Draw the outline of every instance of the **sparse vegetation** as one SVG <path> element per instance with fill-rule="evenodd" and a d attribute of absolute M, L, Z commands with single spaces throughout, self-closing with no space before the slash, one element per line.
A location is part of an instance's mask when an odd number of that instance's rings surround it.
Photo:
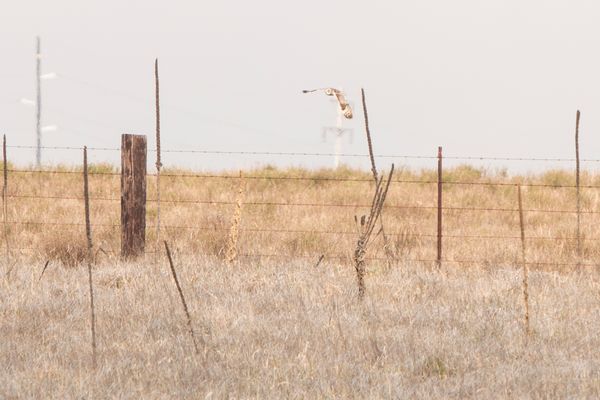
<path fill-rule="evenodd" d="M 409 262 L 391 271 L 370 263 L 367 276 L 369 289 L 363 303 L 356 300 L 355 272 L 351 264 L 327 261 L 313 269 L 314 259 L 238 263 L 234 268 L 214 257 L 177 256 L 177 272 L 187 299 L 190 314 L 207 354 L 198 358 L 191 344 L 177 292 L 170 275 L 154 275 L 146 262 L 104 262 L 94 268 L 99 362 L 94 375 L 90 361 L 86 269 L 48 268 L 42 280 L 36 283 L 41 265 L 23 265 L 15 271 L 12 281 L 1 286 L 0 398 L 89 398 L 91 393 L 103 398 L 354 398 L 557 398 L 574 397 L 593 398 L 600 395 L 600 380 L 596 378 L 600 356 L 598 282 L 586 274 L 531 271 L 532 333 L 525 346 L 522 322 L 521 273 L 519 269 L 448 268 L 442 273 Z"/>
<path fill-rule="evenodd" d="M 93 269 L 97 346 L 97 369 L 90 363 L 86 265 L 87 252 L 80 173 L 74 168 L 52 175 L 13 172 L 9 176 L 9 216 L 22 223 L 9 225 L 15 266 L 9 277 L 1 273 L 0 310 L 0 398 L 142 397 L 147 398 L 384 398 L 597 397 L 600 393 L 597 375 L 600 321 L 596 269 L 588 266 L 600 257 L 600 242 L 594 228 L 599 222 L 597 189 L 584 187 L 600 180 L 594 173 L 582 174 L 582 266 L 576 270 L 575 213 L 575 188 L 525 186 L 546 181 L 547 175 L 509 176 L 484 170 L 476 173 L 464 167 L 446 171 L 451 179 L 478 182 L 522 182 L 527 246 L 523 256 L 515 186 L 445 185 L 445 259 L 471 261 L 460 264 L 445 262 L 440 272 L 429 262 L 410 261 L 435 259 L 435 185 L 428 183 L 432 172 L 398 168 L 385 200 L 386 230 L 396 254 L 396 265 L 389 269 L 380 236 L 372 239 L 362 272 L 369 288 L 362 302 L 357 302 L 353 253 L 356 248 L 355 215 L 368 214 L 374 185 L 371 173 L 343 168 L 334 172 L 268 168 L 244 171 L 243 219 L 239 220 L 236 264 L 230 265 L 224 255 L 240 201 L 237 174 L 183 177 L 191 172 L 162 170 L 162 238 L 169 240 L 177 265 L 178 290 L 170 280 L 168 263 L 152 269 L 154 202 L 148 206 L 148 258 L 126 262 L 119 260 L 119 175 L 90 175 L 91 218 L 95 243 L 104 250 Z M 523 333 L 523 259 L 530 263 L 555 262 L 560 265 L 530 264 L 527 277 L 528 337 Z M 193 329 L 201 354 L 195 354 L 182 321 Z M 553 175 L 552 185 L 569 185 L 572 180 L 568 173 Z M 40 279 L 42 269 L 49 258 L 53 261 Z M 177 296 L 186 298 L 183 312 Z"/>
<path fill-rule="evenodd" d="M 527 186 L 548 184 L 548 174 L 517 176 L 478 169 L 477 177 L 465 167 L 444 170 L 447 181 L 475 183 L 470 185 L 444 184 L 444 259 L 512 264 L 520 259 L 518 208 L 513 186 L 477 185 L 497 182 L 522 183 L 524 211 L 528 223 L 527 242 L 527 258 L 529 262 L 566 264 L 576 262 L 576 199 L 574 187 L 555 187 L 574 183 L 571 172 L 554 173 L 550 186 Z M 276 255 L 283 258 L 314 257 L 323 254 L 329 260 L 352 259 L 356 235 L 354 216 L 368 213 L 374 183 L 370 172 L 341 168 L 336 171 L 268 168 L 244 171 L 243 218 L 237 228 L 237 257 L 242 259 L 252 255 Z M 13 172 L 9 173 L 8 210 L 12 251 L 20 261 L 42 263 L 50 258 L 73 264 L 82 258 L 76 254 L 81 239 L 85 233 L 80 168 L 60 168 L 60 173 L 46 174 Z M 173 249 L 185 248 L 185 252 L 225 258 L 232 225 L 238 204 L 239 182 L 237 173 L 213 174 L 164 168 L 161 177 L 162 195 L 161 230 Z M 386 230 L 397 265 L 412 260 L 435 260 L 436 196 L 435 175 L 427 170 L 417 172 L 400 167 L 395 173 L 386 201 Z M 120 244 L 120 211 L 119 174 L 90 174 L 91 220 L 97 245 L 103 248 L 110 259 L 118 255 Z M 594 264 L 600 255 L 600 240 L 594 229 L 600 221 L 598 189 L 585 187 L 600 181 L 598 174 L 586 173 L 581 176 L 581 207 L 582 264 Z M 155 226 L 156 202 L 150 191 L 147 209 L 148 226 Z M 379 236 L 373 246 L 372 258 L 386 257 Z M 147 229 L 147 251 L 155 252 L 155 229 Z M 560 265 L 543 267 L 561 269 Z"/>

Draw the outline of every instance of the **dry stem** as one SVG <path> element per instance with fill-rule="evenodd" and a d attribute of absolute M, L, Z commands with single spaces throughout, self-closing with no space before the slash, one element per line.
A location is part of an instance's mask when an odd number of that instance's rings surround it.
<path fill-rule="evenodd" d="M 39 278 L 38 281 L 39 282 L 43 276 L 50 262 L 50 260 L 47 260 L 46 263 L 45 263 Z"/>
<path fill-rule="evenodd" d="M 359 237 L 354 254 L 355 269 L 357 274 L 358 294 L 359 299 L 362 300 L 366 290 L 364 281 L 365 269 L 365 258 L 368 246 L 372 233 L 377 221 L 380 217 L 385 200 L 393 174 L 394 167 L 393 163 L 385 187 L 383 184 L 383 176 L 377 182 L 368 217 L 363 215 L 360 220 L 359 233 Z"/>
<path fill-rule="evenodd" d="M 226 260 L 230 265 L 236 260 L 237 256 L 237 244 L 239 235 L 239 231 L 241 222 L 242 210 L 243 199 L 245 190 L 244 189 L 244 182 L 242 172 L 240 169 L 239 176 L 239 180 L 238 195 L 236 201 L 236 206 L 230 227 L 227 245 L 226 256 Z"/>
<path fill-rule="evenodd" d="M 524 313 L 524 322 L 525 332 L 528 337 L 530 333 L 529 312 L 528 276 L 528 265 L 526 261 L 525 233 L 524 224 L 524 218 L 522 202 L 521 185 L 518 185 L 517 188 L 518 194 L 519 216 L 520 227 L 521 241 L 521 254 L 523 269 L 523 291 Z"/>
<path fill-rule="evenodd" d="M 160 194 L 160 174 L 162 165 L 161 160 L 160 124 L 160 101 L 159 82 L 158 63 L 158 59 L 155 59 L 155 94 L 156 128 L 156 162 L 155 164 L 157 172 L 156 181 L 157 203 L 156 233 L 156 264 L 158 265 L 160 254 L 159 250 L 160 244 L 160 232 L 161 224 L 160 203 L 161 199 Z"/>
<path fill-rule="evenodd" d="M 83 172 L 84 184 L 85 220 L 87 244 L 88 252 L 87 256 L 88 278 L 90 298 L 91 321 L 92 355 L 93 368 L 96 369 L 97 363 L 97 355 L 95 321 L 94 294 L 93 289 L 92 266 L 93 253 L 92 248 L 93 248 L 92 239 L 90 219 L 89 194 L 88 172 L 87 153 L 87 147 L 84 147 L 84 159 Z"/>
<path fill-rule="evenodd" d="M 171 253 L 168 245 L 165 240 L 164 243 L 169 263 L 172 274 L 173 277 L 186 315 L 189 331 L 192 339 L 196 354 L 200 353 L 199 352 L 194 332 L 191 318 L 185 298 L 178 280 L 177 276 L 172 259 Z"/>
<path fill-rule="evenodd" d="M 378 180 L 378 172 L 376 167 L 369 124 L 369 120 L 364 89 L 361 88 L 361 98 L 362 102 L 366 134 L 371 165 L 371 170 L 376 184 Z M 382 235 L 384 243 L 384 250 L 386 257 L 388 261 L 388 268 L 391 268 L 394 258 L 389 241 L 384 228 L 383 217 L 380 217 L 380 231 Z"/>

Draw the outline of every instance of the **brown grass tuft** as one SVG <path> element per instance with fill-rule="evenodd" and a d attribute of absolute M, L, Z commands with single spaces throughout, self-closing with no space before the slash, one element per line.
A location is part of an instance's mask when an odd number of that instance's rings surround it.
<path fill-rule="evenodd" d="M 42 250 L 42 258 L 46 260 L 55 261 L 66 267 L 77 267 L 87 260 L 89 252 L 87 246 L 86 239 L 82 237 L 59 235 L 45 241 Z"/>

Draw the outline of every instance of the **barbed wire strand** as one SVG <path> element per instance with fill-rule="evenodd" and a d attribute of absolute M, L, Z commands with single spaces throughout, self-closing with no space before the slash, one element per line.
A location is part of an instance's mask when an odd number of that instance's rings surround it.
<path fill-rule="evenodd" d="M 196 149 L 161 149 L 162 153 L 179 153 L 202 154 L 227 155 L 261 155 L 284 156 L 314 156 L 331 157 L 336 155 L 335 153 L 303 152 L 261 151 L 242 151 L 220 150 Z M 510 161 L 560 162 L 574 162 L 575 158 L 529 157 L 485 156 L 467 156 L 459 155 L 457 156 L 444 156 L 444 159 L 451 160 Z M 373 157 L 384 158 L 427 159 L 436 160 L 437 156 L 421 155 L 393 154 L 378 154 Z M 83 147 L 67 146 L 45 146 L 41 149 L 52 150 L 76 150 L 81 151 Z M 88 151 L 120 151 L 120 148 L 104 147 L 88 147 Z M 370 154 L 356 153 L 342 153 L 337 155 L 344 157 L 370 157 Z M 23 145 L 9 145 L 8 148 L 23 149 L 37 149 L 37 146 Z M 582 162 L 600 162 L 600 159 L 581 159 Z M 156 152 L 156 149 L 149 149 L 150 152 Z"/>
<path fill-rule="evenodd" d="M 258 228 L 241 228 L 240 232 L 288 234 L 311 234 L 334 235 L 347 235 L 354 236 L 357 232 L 351 231 L 326 230 L 288 229 Z M 453 239 L 475 239 L 488 240 L 495 239 L 518 240 L 521 236 L 491 235 L 468 235 L 449 233 L 444 235 L 444 238 Z M 11 225 L 31 225 L 68 226 L 83 227 L 85 224 L 78 222 L 40 221 L 6 221 Z M 170 225 L 166 225 L 162 228 L 169 230 L 180 229 L 204 231 L 212 232 L 219 231 L 228 231 L 229 227 L 210 226 Z M 416 238 L 436 238 L 437 234 L 430 234 L 418 232 L 391 232 L 389 236 L 396 236 Z M 530 236 L 525 239 L 528 240 L 569 241 L 577 240 L 577 237 L 543 236 Z M 91 224 L 92 227 L 98 227 L 119 228 L 120 224 L 115 223 L 113 224 Z M 600 241 L 600 238 L 590 237 L 580 239 L 586 241 Z"/>
<path fill-rule="evenodd" d="M 536 187 L 557 189 L 564 188 L 575 189 L 576 185 L 533 183 L 501 182 L 484 182 L 462 181 L 441 181 L 445 185 L 495 186 L 508 186 L 513 187 L 520 185 L 523 187 Z M 259 180 L 321 181 L 344 182 L 366 182 L 371 183 L 373 179 L 365 178 L 352 178 L 296 176 L 254 176 L 250 175 L 245 177 L 246 179 Z M 236 179 L 237 177 L 233 175 L 203 174 L 185 174 L 161 173 L 161 177 L 172 178 L 194 178 L 217 179 Z M 9 169 L 8 172 L 13 173 L 52 174 L 81 174 L 81 171 L 75 170 L 27 170 Z M 420 180 L 394 179 L 392 183 L 411 184 L 437 184 L 437 181 L 429 180 Z M 88 175 L 109 176 L 121 177 L 120 172 L 90 171 Z M 600 189 L 600 185 L 580 185 L 580 188 L 589 189 Z M 155 177 L 157 174 L 147 174 L 148 177 Z"/>
<path fill-rule="evenodd" d="M 515 261 L 506 261 L 479 260 L 473 259 L 469 260 L 455 259 L 443 259 L 442 262 L 447 263 L 482 265 L 487 265 L 492 264 L 498 266 L 516 267 L 520 262 Z M 281 258 L 290 260 L 297 259 L 314 259 L 317 255 L 299 254 L 274 254 L 252 253 L 242 253 L 237 256 L 245 258 Z M 588 263 L 562 262 L 538 261 L 527 262 L 528 265 L 563 266 L 600 267 L 600 264 Z M 406 258 L 397 260 L 400 263 L 436 263 L 437 259 L 416 259 Z M 347 255 L 325 255 L 323 259 L 351 259 L 351 254 Z M 28 251 L 39 252 L 40 248 L 30 247 L 21 247 L 12 249 L 16 251 Z M 365 259 L 368 261 L 385 261 L 388 259 L 381 257 L 370 257 Z M 204 257 L 207 255 L 198 255 L 198 253 L 177 251 L 178 254 L 189 255 L 195 255 L 199 257 Z M 154 251 L 146 251 L 146 254 L 154 254 Z"/>
<path fill-rule="evenodd" d="M 367 204 L 322 203 L 304 203 L 282 202 L 254 202 L 250 201 L 244 203 L 244 206 L 266 206 L 299 207 L 326 207 L 349 208 L 369 208 Z M 505 212 L 516 213 L 520 210 L 512 208 L 490 207 L 472 207 L 446 206 L 441 209 L 447 211 L 476 212 Z M 160 202 L 182 204 L 228 205 L 235 205 L 235 201 L 209 200 L 179 199 L 161 199 Z M 12 194 L 6 196 L 10 198 L 58 200 L 66 200 L 83 201 L 84 197 L 74 196 L 42 195 L 30 195 Z M 383 208 L 390 209 L 406 209 L 429 210 L 437 210 L 437 206 L 417 205 L 404 205 L 388 204 Z M 539 213 L 575 214 L 578 210 L 554 209 L 524 209 L 523 212 Z M 97 201 L 106 201 L 117 202 L 122 199 L 114 197 L 90 197 L 90 200 Z M 588 210 L 582 210 L 581 214 L 600 214 L 600 211 Z M 157 199 L 146 199 L 150 203 L 157 202 Z"/>

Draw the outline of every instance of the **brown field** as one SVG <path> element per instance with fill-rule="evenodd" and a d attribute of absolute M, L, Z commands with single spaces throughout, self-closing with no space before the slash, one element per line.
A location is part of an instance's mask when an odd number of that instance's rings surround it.
<path fill-rule="evenodd" d="M 534 398 L 595 397 L 600 396 L 599 287 L 595 264 L 600 252 L 599 236 L 594 229 L 600 221 L 598 188 L 582 190 L 583 265 L 576 267 L 575 189 L 554 187 L 575 183 L 571 172 L 558 170 L 536 175 L 515 176 L 463 166 L 447 170 L 444 181 L 471 183 L 444 185 L 444 260 L 441 272 L 431 262 L 436 256 L 436 185 L 428 183 L 392 183 L 383 216 L 394 257 L 389 267 L 379 235 L 368 251 L 366 300 L 358 303 L 352 256 L 357 237 L 354 217 L 367 212 L 373 188 L 369 173 L 347 169 L 315 171 L 267 168 L 246 171 L 237 260 L 232 266 L 223 261 L 239 184 L 238 178 L 172 176 L 192 173 L 167 169 L 161 179 L 163 238 L 170 242 L 201 350 L 199 355 L 194 354 L 184 314 L 163 253 L 155 254 L 155 201 L 148 202 L 148 255 L 135 263 L 119 261 L 119 175 L 110 166 L 92 166 L 90 182 L 94 246 L 98 250 L 94 269 L 99 366 L 92 370 L 86 269 L 79 264 L 86 258 L 81 174 L 65 167 L 52 174 L 13 172 L 9 175 L 8 206 L 10 259 L 7 263 L 3 242 L 0 325 L 0 398 Z M 549 185 L 523 187 L 527 257 L 532 270 L 529 282 L 532 335 L 524 337 L 516 186 L 473 185 L 484 181 Z M 395 180 L 427 182 L 436 180 L 434 171 L 414 171 L 398 170 Z M 600 175 L 582 174 L 582 185 L 600 186 Z M 148 199 L 155 199 L 154 177 L 148 178 Z M 52 260 L 42 279 L 39 275 L 46 260 Z M 314 267 L 321 254 L 324 262 Z"/>
<path fill-rule="evenodd" d="M 528 262 L 569 264 L 576 262 L 576 195 L 573 187 L 553 187 L 574 185 L 574 173 L 556 169 L 539 175 L 509 176 L 503 171 L 495 173 L 462 165 L 445 172 L 443 181 L 471 183 L 466 185 L 444 184 L 444 259 L 469 261 L 493 265 L 500 263 L 512 265 L 520 258 L 520 237 L 516 183 L 544 185 L 523 188 Z M 258 261 L 264 255 L 286 259 L 307 257 L 315 262 L 322 253 L 327 259 L 350 260 L 357 238 L 354 216 L 368 213 L 374 185 L 369 172 L 344 169 L 311 171 L 290 168 L 284 170 L 267 167 L 259 170 L 246 171 L 244 181 L 245 190 L 238 247 L 243 257 Z M 12 172 L 9 177 L 8 219 L 17 223 L 10 226 L 10 241 L 13 252 L 23 258 L 40 262 L 64 254 L 65 246 L 85 248 L 84 210 L 82 197 L 83 187 L 81 174 L 73 169 L 57 168 L 61 173 L 48 174 Z M 180 253 L 221 257 L 225 248 L 235 207 L 239 183 L 237 171 L 228 174 L 194 173 L 187 171 L 165 170 L 161 179 L 162 216 L 163 234 Z M 392 183 L 384 212 L 384 222 L 397 262 L 409 260 L 430 260 L 436 258 L 436 184 L 426 183 L 437 180 L 435 171 L 413 171 L 400 169 L 393 178 L 412 183 Z M 102 248 L 111 259 L 120 252 L 120 177 L 113 167 L 101 165 L 90 168 L 91 220 L 95 245 Z M 600 221 L 600 176 L 583 173 L 581 185 L 599 188 L 582 188 L 582 243 L 584 264 L 595 263 L 600 253 L 600 235 L 594 232 Z M 153 252 L 155 244 L 156 193 L 154 177 L 148 177 L 147 239 L 149 252 Z M 380 236 L 379 243 L 372 245 L 371 257 L 384 258 Z M 490 182 L 515 183 L 515 185 L 476 185 Z"/>

